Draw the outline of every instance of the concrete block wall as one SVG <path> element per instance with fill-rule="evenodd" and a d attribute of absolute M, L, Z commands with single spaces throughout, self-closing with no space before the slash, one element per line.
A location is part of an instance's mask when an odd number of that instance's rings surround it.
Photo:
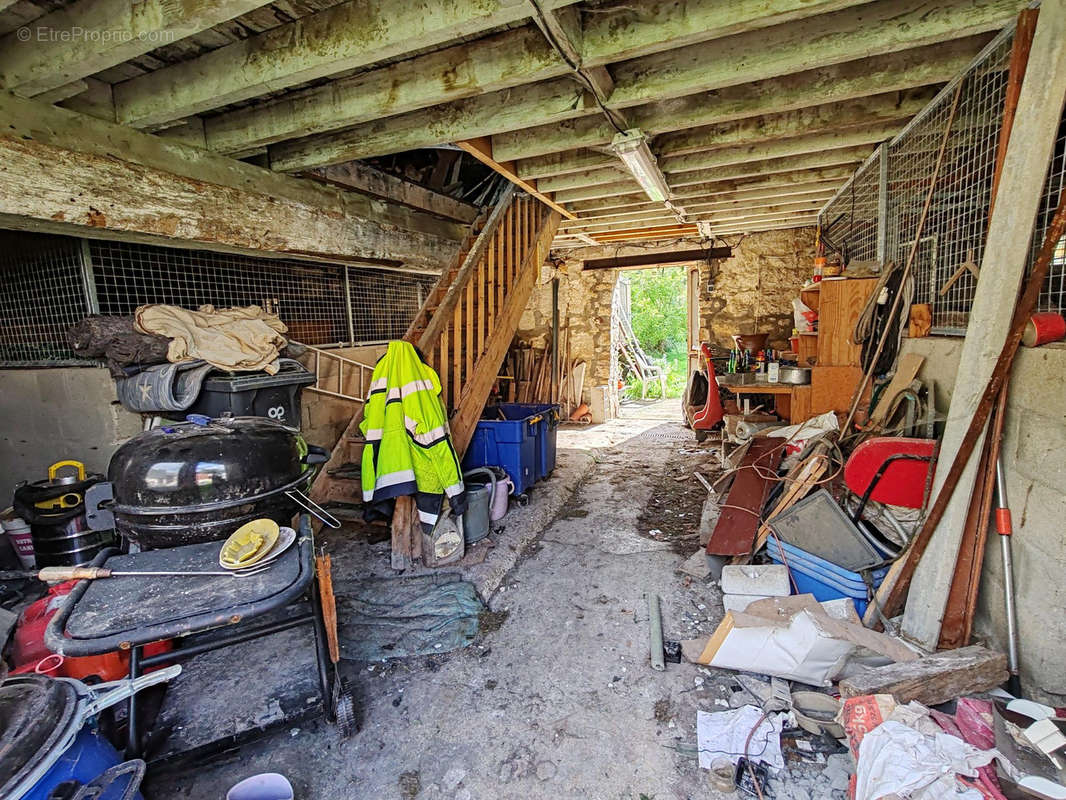
<path fill-rule="evenodd" d="M 127 439 L 142 429 L 141 416 L 127 411 L 117 401 L 113 382 L 107 370 L 100 367 L 67 367 L 59 368 L 0 370 L 0 508 L 10 505 L 15 485 L 20 481 L 44 479 L 48 465 L 60 460 L 73 459 L 83 461 L 89 471 L 105 473 L 112 453 Z"/>
<path fill-rule="evenodd" d="M 1055 705 L 1066 705 L 1066 617 L 1066 541 L 1062 522 L 1066 517 L 1066 417 L 1066 345 L 1020 350 L 1012 375 L 1002 450 L 1006 471 L 1008 495 L 1014 519 L 1013 551 L 1023 687 L 1030 697 Z M 973 634 L 995 647 L 1006 650 L 1006 628 L 1000 543 L 994 529 L 989 532 Z M 938 411 L 947 412 L 963 343 L 960 338 L 932 337 L 904 342 L 904 352 L 916 352 L 927 358 L 919 377 L 936 384 Z"/>

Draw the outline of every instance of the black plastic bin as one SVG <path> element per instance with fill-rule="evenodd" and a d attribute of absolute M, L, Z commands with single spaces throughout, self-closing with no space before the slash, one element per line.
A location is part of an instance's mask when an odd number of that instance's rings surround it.
<path fill-rule="evenodd" d="M 303 387 L 315 383 L 316 377 L 295 359 L 281 359 L 279 372 L 273 376 L 263 372 L 212 372 L 205 381 L 199 398 L 184 414 L 198 413 L 213 418 L 229 414 L 233 416 L 261 416 L 297 428 L 301 427 L 301 409 L 300 396 Z"/>

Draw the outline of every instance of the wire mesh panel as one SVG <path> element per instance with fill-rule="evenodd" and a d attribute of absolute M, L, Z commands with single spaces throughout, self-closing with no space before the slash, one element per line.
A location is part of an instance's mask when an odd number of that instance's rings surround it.
<path fill-rule="evenodd" d="M 0 231 L 0 311 L 5 322 L 0 328 L 0 366 L 12 367 L 91 363 L 75 357 L 65 341 L 65 330 L 88 314 L 131 315 L 140 304 L 163 303 L 190 308 L 258 305 L 279 315 L 289 328 L 289 337 L 310 345 L 357 344 L 401 338 L 435 281 L 437 276 L 289 259 L 276 259 L 118 242 Z"/>
<path fill-rule="evenodd" d="M 856 261 L 876 261 L 878 256 L 880 168 L 880 148 L 863 163 L 852 177 L 821 211 L 819 220 L 825 237 L 842 251 L 845 263 Z"/>
<path fill-rule="evenodd" d="M 317 345 L 379 341 L 402 336 L 418 308 L 424 287 L 433 283 L 433 277 L 364 268 L 290 260 L 260 258 L 207 251 L 187 250 L 114 242 L 96 241 L 89 243 L 92 267 L 101 314 L 131 314 L 137 306 L 147 303 L 164 303 L 194 308 L 208 303 L 217 307 L 259 305 L 278 314 L 289 328 L 289 337 L 308 344 Z M 352 318 L 349 326 L 346 284 L 350 295 Z"/>
<path fill-rule="evenodd" d="M 1059 201 L 1060 195 L 1066 186 L 1066 117 L 1059 129 L 1048 174 L 1040 204 L 1031 248 L 1030 267 L 1043 243 L 1046 232 Z M 1058 242 L 1049 272 L 1038 300 L 1037 311 L 1066 312 L 1066 238 Z"/>
<path fill-rule="evenodd" d="M 0 231 L 0 334 L 0 364 L 7 366 L 36 366 L 78 363 L 65 338 L 65 331 L 89 311 L 82 271 L 81 240 L 64 237 L 17 233 Z"/>
<path fill-rule="evenodd" d="M 922 209 L 928 194 L 942 138 L 957 96 L 958 102 L 930 209 L 919 244 L 914 267 L 916 283 L 915 302 L 932 304 L 934 331 L 949 333 L 964 333 L 977 282 L 972 272 L 963 265 L 969 262 L 980 264 L 986 235 L 996 154 L 1001 125 L 1013 33 L 1007 30 L 986 47 L 959 81 L 949 84 L 889 146 L 887 192 L 888 254 L 903 263 L 914 244 Z"/>

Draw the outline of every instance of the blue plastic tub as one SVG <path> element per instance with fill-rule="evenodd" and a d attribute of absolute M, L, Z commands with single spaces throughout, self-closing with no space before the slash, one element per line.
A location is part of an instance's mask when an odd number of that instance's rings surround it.
<path fill-rule="evenodd" d="M 518 404 L 502 404 L 498 407 L 506 419 L 484 419 L 478 422 L 462 463 L 463 471 L 484 466 L 495 466 L 504 469 L 514 485 L 514 494 L 525 493 L 537 479 L 537 464 L 538 426 L 543 415 L 522 412 L 530 406 Z M 496 414 L 495 408 L 490 412 Z"/>
<path fill-rule="evenodd" d="M 843 568 L 786 542 L 778 542 L 777 537 L 770 537 L 767 543 L 767 555 L 774 563 L 787 563 L 798 594 L 810 593 L 819 601 L 848 598 L 853 600 L 857 612 L 861 617 L 865 612 L 868 604 L 866 583 L 860 574 Z M 887 566 L 872 571 L 872 580 L 875 588 L 880 585 L 888 571 Z"/>
<path fill-rule="evenodd" d="M 69 781 L 85 784 L 96 778 L 109 768 L 118 765 L 122 760 L 115 748 L 87 725 L 78 734 L 73 743 L 59 758 L 46 774 L 26 793 L 21 796 L 20 800 L 46 800 L 58 786 Z M 138 792 L 132 795 L 137 800 L 143 800 L 142 795 Z M 121 796 L 114 793 L 113 797 Z"/>
<path fill-rule="evenodd" d="M 536 455 L 534 473 L 534 481 L 539 481 L 549 476 L 555 468 L 557 445 L 557 430 L 559 422 L 559 407 L 554 404 L 521 404 L 516 403 L 500 405 L 508 419 L 526 419 L 535 420 Z"/>

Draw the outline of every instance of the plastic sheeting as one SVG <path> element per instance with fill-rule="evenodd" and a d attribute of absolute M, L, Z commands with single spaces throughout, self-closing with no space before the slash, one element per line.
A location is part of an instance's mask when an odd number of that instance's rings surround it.
<path fill-rule="evenodd" d="M 338 610 L 338 630 L 342 658 L 363 661 L 376 661 L 446 652 L 469 646 L 478 633 L 479 615 L 486 610 L 473 585 L 464 581 L 455 573 L 435 574 L 411 577 L 346 579 L 334 581 Z"/>

